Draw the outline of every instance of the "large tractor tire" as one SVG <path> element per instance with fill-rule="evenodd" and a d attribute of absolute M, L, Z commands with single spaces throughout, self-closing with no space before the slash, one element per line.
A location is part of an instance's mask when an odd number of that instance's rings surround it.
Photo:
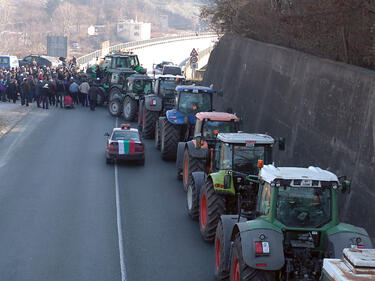
<path fill-rule="evenodd" d="M 196 186 L 193 177 L 190 177 L 188 186 L 186 194 L 186 208 L 189 215 L 193 220 L 197 220 L 199 216 L 199 191 Z"/>
<path fill-rule="evenodd" d="M 229 281 L 272 281 L 276 280 L 275 272 L 273 271 L 260 270 L 254 269 L 246 265 L 243 258 L 242 248 L 240 235 L 238 233 L 231 247 L 231 252 L 230 273 L 229 277 L 230 277 Z M 246 241 L 249 243 L 253 243 L 253 241 Z"/>
<path fill-rule="evenodd" d="M 155 124 L 157 119 L 158 121 L 159 112 L 158 112 L 147 110 L 145 106 L 143 106 L 142 119 L 142 129 L 143 137 L 147 139 L 151 139 L 154 138 L 155 130 Z"/>
<path fill-rule="evenodd" d="M 135 120 L 136 120 L 138 110 L 137 103 L 134 99 L 129 96 L 126 96 L 124 100 L 123 107 L 123 115 L 125 120 L 131 122 Z"/>
<path fill-rule="evenodd" d="M 211 242 L 215 239 L 216 227 L 221 215 L 225 213 L 225 200 L 223 196 L 217 194 L 214 189 L 213 183 L 211 179 L 207 179 L 201 188 L 200 192 L 200 196 L 199 205 L 200 205 L 199 212 L 199 216 L 200 232 L 203 239 L 207 242 Z"/>
<path fill-rule="evenodd" d="M 185 191 L 187 191 L 189 180 L 192 176 L 192 173 L 198 171 L 204 171 L 204 163 L 202 160 L 192 157 L 189 153 L 188 148 L 185 148 L 183 163 L 183 174 L 182 172 L 183 178 L 183 186 Z"/>
<path fill-rule="evenodd" d="M 229 268 L 230 267 L 226 266 L 227 262 L 225 259 L 229 259 L 229 253 L 226 253 L 226 248 L 224 244 L 225 243 L 223 226 L 221 220 L 219 220 L 216 230 L 215 243 L 214 242 L 215 248 L 215 265 L 214 270 L 215 280 L 219 281 L 223 281 L 228 280 L 229 276 Z"/>
<path fill-rule="evenodd" d="M 117 98 L 120 99 L 122 98 L 122 93 L 120 89 L 116 88 L 112 88 L 109 93 L 109 96 L 108 101 L 110 101 Z"/>
<path fill-rule="evenodd" d="M 110 114 L 111 115 L 117 117 L 121 115 L 121 100 L 117 98 L 114 99 L 109 101 L 108 106 L 108 110 Z"/>
<path fill-rule="evenodd" d="M 180 128 L 178 125 L 174 125 L 170 123 L 166 118 L 162 120 L 161 137 L 161 143 L 160 148 L 163 160 L 175 160 L 176 156 L 178 143 L 180 139 Z"/>
<path fill-rule="evenodd" d="M 160 150 L 160 142 L 161 130 L 160 121 L 158 120 L 156 120 L 155 125 L 155 148 L 158 150 Z"/>

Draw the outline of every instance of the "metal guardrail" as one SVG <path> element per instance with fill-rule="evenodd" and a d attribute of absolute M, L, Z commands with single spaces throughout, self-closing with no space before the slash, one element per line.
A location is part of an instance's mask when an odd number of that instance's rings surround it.
<path fill-rule="evenodd" d="M 118 51 L 122 49 L 125 49 L 130 51 L 147 47 L 154 45 L 164 44 L 177 41 L 181 41 L 189 39 L 202 39 L 206 38 L 217 37 L 217 34 L 213 32 L 203 32 L 197 33 L 184 34 L 167 37 L 162 37 L 139 41 L 135 41 L 131 42 L 118 44 L 113 46 L 109 47 L 109 52 L 114 51 Z M 84 56 L 77 58 L 78 65 L 83 65 L 88 63 L 93 60 L 102 56 L 102 50 L 98 50 Z"/>

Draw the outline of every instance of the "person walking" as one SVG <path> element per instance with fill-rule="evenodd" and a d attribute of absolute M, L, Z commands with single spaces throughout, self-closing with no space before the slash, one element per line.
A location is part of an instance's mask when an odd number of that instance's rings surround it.
<path fill-rule="evenodd" d="M 12 103 L 16 103 L 17 97 L 17 80 L 12 76 L 10 80 L 9 81 L 8 94 L 9 92 L 9 99 L 10 99 L 14 102 Z"/>
<path fill-rule="evenodd" d="M 1 96 L 1 100 L 2 102 L 6 102 L 7 100 L 6 94 L 7 90 L 7 87 L 5 79 L 2 77 L 0 81 L 0 86 Z"/>
<path fill-rule="evenodd" d="M 56 107 L 58 107 L 60 103 L 60 106 L 62 109 L 63 107 L 63 102 L 65 89 L 63 81 L 58 79 L 57 82 L 57 92 L 56 94 L 57 98 Z"/>
<path fill-rule="evenodd" d="M 73 77 L 71 77 L 71 81 L 72 81 L 69 87 L 69 90 L 70 94 L 72 97 L 75 104 L 78 104 L 78 97 L 79 85 L 74 81 Z"/>
<path fill-rule="evenodd" d="M 88 94 L 90 87 L 87 81 L 86 80 L 79 86 L 79 90 L 82 94 L 82 106 L 85 107 L 85 106 L 88 107 L 89 105 Z"/>

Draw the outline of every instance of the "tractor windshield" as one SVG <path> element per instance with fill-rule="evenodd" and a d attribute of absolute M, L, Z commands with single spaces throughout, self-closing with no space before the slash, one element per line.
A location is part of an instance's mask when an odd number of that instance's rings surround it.
<path fill-rule="evenodd" d="M 216 136 L 215 131 L 216 129 L 218 133 L 232 133 L 236 132 L 235 123 L 232 121 L 226 121 L 228 122 L 220 121 L 207 121 L 204 123 L 203 130 L 203 135 L 205 139 L 215 139 Z"/>
<path fill-rule="evenodd" d="M 169 94 L 174 94 L 176 86 L 181 84 L 181 82 L 173 79 L 174 80 L 161 80 L 160 83 L 160 94 L 164 95 Z"/>
<path fill-rule="evenodd" d="M 257 169 L 258 160 L 264 160 L 265 150 L 265 146 L 259 146 L 251 145 L 253 146 L 241 145 L 233 145 L 234 152 L 233 155 L 233 160 L 234 164 L 233 166 L 233 170 L 240 172 L 255 174 Z"/>
<path fill-rule="evenodd" d="M 181 92 L 179 96 L 179 103 L 178 110 L 184 114 L 189 115 L 193 115 L 198 112 L 204 112 L 211 111 L 211 94 L 203 93 Z"/>
<path fill-rule="evenodd" d="M 283 186 L 278 189 L 278 195 L 276 215 L 276 219 L 287 226 L 292 227 L 305 227 L 318 228 L 329 222 L 331 218 L 331 191 L 329 188 L 309 187 L 301 187 Z"/>
<path fill-rule="evenodd" d="M 152 91 L 152 81 L 146 80 L 135 80 L 133 84 L 133 89 L 134 93 L 141 94 L 150 94 Z"/>

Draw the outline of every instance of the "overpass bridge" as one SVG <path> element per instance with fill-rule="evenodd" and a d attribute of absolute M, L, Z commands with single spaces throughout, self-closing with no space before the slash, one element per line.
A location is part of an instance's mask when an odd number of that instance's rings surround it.
<path fill-rule="evenodd" d="M 211 50 L 218 39 L 218 34 L 211 32 L 204 32 L 198 33 L 177 35 L 168 37 L 155 38 L 147 40 L 124 43 L 115 45 L 103 50 L 99 50 L 78 58 L 77 61 L 82 68 L 96 63 L 99 58 L 104 56 L 112 51 L 117 51 L 123 49 L 134 52 L 137 54 L 142 65 L 149 70 L 152 69 L 153 64 L 159 63 L 162 61 L 170 61 L 176 64 L 180 64 L 185 61 L 190 55 L 191 50 L 194 48 L 199 52 L 205 50 L 204 52 L 207 56 L 207 50 Z"/>

